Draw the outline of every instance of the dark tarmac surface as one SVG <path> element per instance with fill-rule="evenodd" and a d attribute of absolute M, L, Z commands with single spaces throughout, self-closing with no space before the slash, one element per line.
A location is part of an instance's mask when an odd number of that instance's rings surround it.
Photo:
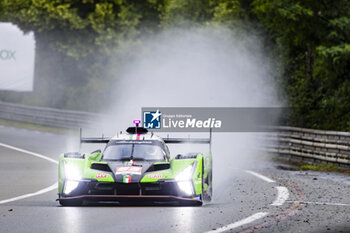
<path fill-rule="evenodd" d="M 331 174 L 315 172 L 279 170 L 276 164 L 263 162 L 261 166 L 252 170 L 275 181 L 268 182 L 241 169 L 235 169 L 234 177 L 224 190 L 214 193 L 215 197 L 214 201 L 201 207 L 133 206 L 102 206 L 62 207 L 55 201 L 57 189 L 26 198 L 4 203 L 6 200 L 23 195 L 33 193 L 51 186 L 57 182 L 57 165 L 47 160 L 5 147 L 0 144 L 0 229 L 0 233 L 27 232 L 70 232 L 79 233 L 100 232 L 205 232 L 217 229 L 230 224 L 226 231 L 232 232 L 350 232 L 350 177 L 340 174 Z M 67 150 L 76 149 L 77 140 L 65 135 L 33 131 L 9 127 L 0 126 L 0 142 L 9 145 L 44 155 L 58 161 L 59 154 Z M 288 199 L 279 206 L 270 205 L 280 196 L 277 190 L 278 185 L 288 188 Z M 250 217 L 262 212 L 266 215 L 255 220 Z"/>

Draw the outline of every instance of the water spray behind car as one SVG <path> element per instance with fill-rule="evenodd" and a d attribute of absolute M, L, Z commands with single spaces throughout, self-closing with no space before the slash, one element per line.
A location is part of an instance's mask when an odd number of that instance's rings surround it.
<path fill-rule="evenodd" d="M 111 67 L 107 75 L 115 75 L 114 96 L 108 106 L 108 113 L 113 116 L 114 130 L 126 129 L 134 119 L 140 119 L 142 107 L 261 107 L 282 106 L 278 97 L 278 88 L 273 79 L 275 75 L 271 67 L 271 61 L 264 53 L 260 42 L 261 38 L 250 35 L 238 34 L 226 28 L 207 28 L 174 29 L 164 31 L 155 36 L 141 39 L 141 46 L 125 49 L 133 59 L 129 60 L 122 69 L 115 70 L 113 64 L 118 61 L 119 57 L 111 61 Z M 230 133 L 214 133 L 212 150 L 214 169 L 214 199 L 221 201 L 228 201 L 225 197 L 225 186 L 228 185 L 238 171 L 255 166 L 258 157 L 262 156 L 261 152 L 254 150 L 259 142 L 256 138 L 254 133 L 245 133 L 234 132 Z M 193 145 L 184 145 L 180 147 L 170 148 L 172 157 L 184 151 L 200 151 Z M 193 137 L 200 137 L 205 134 L 188 133 Z M 172 136 L 178 136 L 173 133 L 168 133 Z M 112 128 L 109 122 L 107 128 Z M 176 133 L 182 136 L 189 135 Z"/>

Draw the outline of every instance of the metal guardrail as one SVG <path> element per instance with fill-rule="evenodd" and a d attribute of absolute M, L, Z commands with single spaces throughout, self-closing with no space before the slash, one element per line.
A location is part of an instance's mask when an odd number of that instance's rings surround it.
<path fill-rule="evenodd" d="M 333 163 L 350 166 L 350 133 L 346 132 L 327 131 L 281 126 L 276 128 L 277 133 L 269 133 L 265 135 L 266 142 L 264 151 L 274 153 L 294 159 L 297 158 L 314 162 Z M 61 110 L 50 108 L 35 107 L 1 102 L 0 105 L 0 119 L 33 124 L 52 127 L 68 129 L 89 128 L 94 128 L 96 129 L 103 128 L 101 122 L 105 122 L 111 119 L 109 116 L 86 112 L 76 111 Z"/>
<path fill-rule="evenodd" d="M 283 156 L 294 159 L 297 158 L 314 163 L 332 163 L 341 165 L 350 166 L 350 133 L 346 132 L 330 131 L 317 130 L 293 127 L 285 127 L 281 126 L 277 128 L 277 133 L 272 134 L 268 134 L 266 150 L 271 153 L 276 153 Z"/>
<path fill-rule="evenodd" d="M 38 125 L 59 128 L 68 129 L 89 128 L 98 128 L 103 120 L 103 119 L 107 119 L 107 116 L 86 112 L 77 111 L 61 110 L 50 108 L 35 107 L 9 103 L 0 102 L 0 119 L 18 122 Z"/>

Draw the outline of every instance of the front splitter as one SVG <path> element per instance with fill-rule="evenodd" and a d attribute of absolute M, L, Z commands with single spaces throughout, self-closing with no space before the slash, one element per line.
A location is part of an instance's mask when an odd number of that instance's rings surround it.
<path fill-rule="evenodd" d="M 58 201 L 63 200 L 80 200 L 98 202 L 115 202 L 123 204 L 171 204 L 189 206 L 200 206 L 203 204 L 202 201 L 196 199 L 165 195 L 78 195 L 80 196 L 66 197 L 57 199 Z"/>

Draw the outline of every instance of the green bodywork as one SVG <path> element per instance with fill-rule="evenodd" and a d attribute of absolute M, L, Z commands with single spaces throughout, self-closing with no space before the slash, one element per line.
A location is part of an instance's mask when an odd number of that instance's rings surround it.
<path fill-rule="evenodd" d="M 194 157 L 186 158 L 186 156 L 180 159 L 172 158 L 167 162 L 156 162 L 153 164 L 171 164 L 169 169 L 146 173 L 140 182 L 143 183 L 150 183 L 157 182 L 160 178 L 156 178 L 160 176 L 163 181 L 165 179 L 174 180 L 176 176 L 186 168 L 192 164 L 195 164 L 194 172 L 191 178 L 194 186 L 195 195 L 201 195 L 209 190 L 211 181 L 202 185 L 202 180 L 211 180 L 212 162 L 211 154 L 203 154 L 199 153 Z M 112 173 L 99 170 L 91 169 L 91 164 L 108 164 L 108 162 L 101 160 L 102 156 L 101 152 L 90 153 L 81 154 L 80 158 L 65 157 L 65 155 L 61 154 L 59 159 L 58 176 L 58 192 L 59 196 L 63 195 L 64 183 L 66 179 L 72 179 L 66 176 L 65 171 L 65 166 L 74 167 L 75 171 L 74 173 L 78 174 L 79 178 L 74 177 L 75 180 L 96 180 L 99 182 L 115 182 Z M 150 174 L 154 174 L 155 176 L 148 177 Z"/>

